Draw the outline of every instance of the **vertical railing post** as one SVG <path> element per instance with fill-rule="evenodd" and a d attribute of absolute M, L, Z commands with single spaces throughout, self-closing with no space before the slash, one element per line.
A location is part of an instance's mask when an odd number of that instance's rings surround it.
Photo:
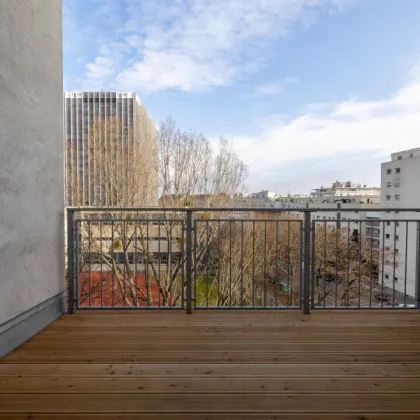
<path fill-rule="evenodd" d="M 415 287 L 416 305 L 419 310 L 420 308 L 420 221 L 415 224 L 417 225 L 416 240 L 416 271 L 415 269 L 416 277 L 415 282 Z"/>
<path fill-rule="evenodd" d="M 310 314 L 310 270 L 311 272 L 310 245 L 311 215 L 311 211 L 304 211 L 304 242 L 303 247 L 304 249 L 303 256 L 303 310 L 304 314 Z"/>
<path fill-rule="evenodd" d="M 75 308 L 75 269 L 74 265 L 75 261 L 74 255 L 74 245 L 75 241 L 74 228 L 74 209 L 68 209 L 67 212 L 67 264 L 68 286 L 68 313 L 73 315 Z"/>
<path fill-rule="evenodd" d="M 192 314 L 192 253 L 192 211 L 187 209 L 186 216 L 186 314 Z"/>

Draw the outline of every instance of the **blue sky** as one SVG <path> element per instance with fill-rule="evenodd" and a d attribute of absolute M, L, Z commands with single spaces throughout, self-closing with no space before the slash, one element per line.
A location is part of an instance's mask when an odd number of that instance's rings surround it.
<path fill-rule="evenodd" d="M 156 123 L 170 114 L 182 128 L 202 131 L 215 143 L 221 135 L 231 140 L 249 168 L 248 190 L 268 189 L 281 193 L 308 193 L 310 189 L 339 179 L 380 185 L 380 163 L 387 160 L 391 152 L 420 146 L 420 1 L 416 0 L 64 0 L 64 90 L 124 90 L 137 92 Z"/>

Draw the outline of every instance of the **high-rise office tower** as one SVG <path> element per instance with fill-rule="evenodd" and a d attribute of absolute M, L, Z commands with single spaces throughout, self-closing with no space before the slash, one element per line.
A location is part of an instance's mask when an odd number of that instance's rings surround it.
<path fill-rule="evenodd" d="M 157 196 L 157 127 L 134 92 L 66 92 L 64 102 L 65 171 L 66 179 L 65 201 L 68 206 L 148 206 L 156 204 Z"/>

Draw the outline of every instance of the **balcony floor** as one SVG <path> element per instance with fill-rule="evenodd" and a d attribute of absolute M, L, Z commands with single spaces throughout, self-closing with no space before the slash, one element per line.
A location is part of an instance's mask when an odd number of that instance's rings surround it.
<path fill-rule="evenodd" d="M 65 316 L 0 361 L 0 419 L 112 419 L 196 420 L 365 419 L 420 419 L 420 313 L 416 311 L 319 311 L 307 316 L 302 315 L 300 311 L 218 311 L 196 312 L 192 315 L 171 311 L 109 311 L 97 312 L 87 311 Z"/>

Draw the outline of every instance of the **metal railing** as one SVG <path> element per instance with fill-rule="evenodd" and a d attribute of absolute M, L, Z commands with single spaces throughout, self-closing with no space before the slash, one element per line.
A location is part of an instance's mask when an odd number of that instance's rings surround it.
<path fill-rule="evenodd" d="M 420 209 L 370 209 L 382 213 L 380 218 L 360 218 L 354 213 L 367 210 L 356 209 L 306 209 L 169 208 L 68 208 L 67 213 L 67 255 L 68 311 L 87 309 L 182 309 L 189 313 L 196 309 L 301 309 L 306 313 L 320 308 L 325 309 L 386 308 L 397 309 L 420 308 L 419 290 L 420 278 L 420 213 Z"/>

